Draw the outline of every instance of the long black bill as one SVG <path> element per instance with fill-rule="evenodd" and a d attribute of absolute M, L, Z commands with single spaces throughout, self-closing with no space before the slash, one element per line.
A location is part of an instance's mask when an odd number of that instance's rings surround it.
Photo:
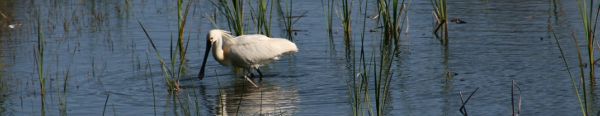
<path fill-rule="evenodd" d="M 205 67 L 207 60 L 207 58 L 209 54 L 212 44 L 210 40 L 207 38 L 205 53 L 203 63 L 202 61 L 202 65 L 200 71 L 198 75 L 198 77 L 201 81 L 204 78 L 205 74 Z"/>

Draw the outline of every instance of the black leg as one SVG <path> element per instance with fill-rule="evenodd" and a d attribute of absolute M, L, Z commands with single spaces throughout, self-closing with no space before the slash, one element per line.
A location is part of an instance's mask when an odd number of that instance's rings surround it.
<path fill-rule="evenodd" d="M 259 73 L 260 78 L 262 79 L 263 75 L 259 69 L 259 68 L 254 69 Z"/>

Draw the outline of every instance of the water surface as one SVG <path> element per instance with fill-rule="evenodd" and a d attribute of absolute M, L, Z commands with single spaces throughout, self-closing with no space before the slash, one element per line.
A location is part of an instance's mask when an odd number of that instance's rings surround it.
<path fill-rule="evenodd" d="M 142 22 L 157 45 L 158 50 L 165 58 L 169 55 L 171 39 L 177 37 L 177 2 L 153 0 L 107 1 L 99 0 L 83 1 L 5 0 L 0 2 L 0 11 L 8 17 L 1 18 L 0 31 L 0 115 L 41 115 L 42 109 L 38 74 L 34 53 L 38 39 L 36 22 L 39 18 L 45 40 L 45 76 L 47 80 L 47 91 L 45 109 L 46 115 L 59 115 L 63 113 L 70 115 L 101 114 L 118 115 L 185 115 L 189 114 L 210 115 L 233 115 L 237 114 L 252 115 L 350 115 L 352 110 L 350 103 L 348 81 L 352 76 L 352 67 L 343 38 L 343 31 L 338 17 L 334 17 L 334 33 L 332 42 L 326 33 L 324 8 L 319 0 L 294 1 L 294 15 L 306 14 L 293 25 L 298 31 L 292 36 L 301 52 L 264 67 L 262 71 L 266 76 L 259 82 L 260 88 L 253 87 L 245 80 L 236 76 L 231 69 L 220 65 L 212 58 L 208 60 L 207 77 L 202 81 L 195 77 L 201 61 L 206 32 L 214 27 L 207 18 L 215 13 L 214 6 L 209 1 L 199 0 L 194 2 L 188 19 L 186 36 L 191 37 L 186 60 L 187 73 L 180 79 L 182 90 L 174 95 L 168 93 L 160 64 L 137 21 Z M 547 27 L 553 26 L 565 50 L 570 67 L 576 67 L 576 51 L 570 37 L 571 31 L 583 36 L 575 1 L 565 1 L 554 4 L 546 0 L 509 0 L 493 1 L 481 0 L 477 1 L 448 1 L 448 11 L 450 18 L 460 18 L 468 23 L 462 24 L 449 23 L 450 45 L 446 48 L 441 46 L 438 40 L 431 33 L 433 26 L 432 9 L 430 1 L 412 1 L 409 5 L 408 26 L 402 36 L 399 54 L 394 58 L 390 105 L 386 113 L 393 115 L 460 115 L 460 91 L 467 93 L 479 88 L 467 105 L 470 115 L 511 115 L 511 84 L 514 79 L 520 85 L 522 101 L 522 115 L 580 115 L 579 106 L 558 49 Z M 365 45 L 369 54 L 379 45 L 380 33 L 366 31 Z M 359 48 L 363 16 L 357 14 L 354 18 L 354 46 L 348 48 Z M 275 19 L 273 36 L 286 37 L 282 24 Z M 377 15 L 375 1 L 369 1 L 368 17 Z M 376 20 L 367 19 L 367 30 L 377 29 Z M 220 27 L 225 28 L 226 22 L 222 17 L 216 20 Z"/>

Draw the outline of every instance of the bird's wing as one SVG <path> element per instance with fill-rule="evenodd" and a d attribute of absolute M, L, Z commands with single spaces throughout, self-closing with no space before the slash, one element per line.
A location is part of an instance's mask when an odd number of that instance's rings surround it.
<path fill-rule="evenodd" d="M 275 60 L 280 56 L 289 53 L 294 53 L 298 51 L 296 45 L 288 40 L 279 38 L 270 38 L 263 35 L 245 35 L 234 38 L 236 42 L 229 47 L 229 56 L 234 64 L 241 65 L 244 67 L 257 67 L 263 64 L 269 63 Z"/>

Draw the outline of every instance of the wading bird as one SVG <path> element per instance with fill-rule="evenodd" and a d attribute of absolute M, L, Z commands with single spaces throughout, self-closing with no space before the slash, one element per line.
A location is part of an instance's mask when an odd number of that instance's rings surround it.
<path fill-rule="evenodd" d="M 204 59 L 198 76 L 199 79 L 203 79 L 204 75 L 205 66 L 210 49 L 212 48 L 213 57 L 222 65 L 227 66 L 231 66 L 244 69 L 249 75 L 243 76 L 251 82 L 247 76 L 253 76 L 251 70 L 256 70 L 262 79 L 262 74 L 259 69 L 262 65 L 267 64 L 279 59 L 280 56 L 298 52 L 296 45 L 288 40 L 280 38 L 270 38 L 266 36 L 258 34 L 247 35 L 243 35 L 236 37 L 234 37 L 227 31 L 216 29 L 212 29 L 207 36 L 207 40 Z"/>

